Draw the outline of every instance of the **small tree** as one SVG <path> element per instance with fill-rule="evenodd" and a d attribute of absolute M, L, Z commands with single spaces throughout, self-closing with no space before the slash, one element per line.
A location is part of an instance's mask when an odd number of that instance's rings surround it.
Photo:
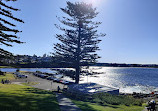
<path fill-rule="evenodd" d="M 75 3 L 67 2 L 67 6 L 66 8 L 62 8 L 60 9 L 70 17 L 62 17 L 63 19 L 61 20 L 58 16 L 58 19 L 60 22 L 69 27 L 64 28 L 60 27 L 61 26 L 55 24 L 57 28 L 64 32 L 64 34 L 56 34 L 56 38 L 61 42 L 59 43 L 54 44 L 54 48 L 55 52 L 53 54 L 54 59 L 56 63 L 63 64 L 64 67 L 67 66 L 75 69 L 75 82 L 78 83 L 79 83 L 79 75 L 82 74 L 92 74 L 84 70 L 82 70 L 83 67 L 81 66 L 88 66 L 92 65 L 96 63 L 98 58 L 100 58 L 96 53 L 97 50 L 99 50 L 98 44 L 101 40 L 98 38 L 106 35 L 104 34 L 97 34 L 97 30 L 96 29 L 101 22 L 93 22 L 92 19 L 96 17 L 98 13 L 97 11 L 96 13 L 96 8 L 93 8 L 91 4 L 87 4 L 83 2 L 79 3 L 80 2 Z"/>
<path fill-rule="evenodd" d="M 0 43 L 1 43 L 0 45 L 3 45 L 12 47 L 12 44 L 10 43 L 19 43 L 17 44 L 23 43 L 17 39 L 19 39 L 16 34 L 19 32 L 20 32 L 20 31 L 12 27 L 16 27 L 16 25 L 9 20 L 6 20 L 6 18 L 9 18 L 15 21 L 25 23 L 22 20 L 15 17 L 13 15 L 11 11 L 19 11 L 19 9 L 14 8 L 10 6 L 6 5 L 6 2 L 13 1 L 17 1 L 15 0 L 0 0 Z M 0 59 L 8 57 L 11 57 L 12 55 L 12 53 L 5 50 L 1 48 L 0 49 Z"/>

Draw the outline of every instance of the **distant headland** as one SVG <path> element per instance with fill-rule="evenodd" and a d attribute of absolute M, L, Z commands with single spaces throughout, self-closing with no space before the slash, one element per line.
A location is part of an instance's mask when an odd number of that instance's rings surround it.
<path fill-rule="evenodd" d="M 7 68 L 6 66 L 18 67 L 23 68 L 66 68 L 71 67 L 66 64 L 62 63 L 63 64 L 58 64 L 52 61 L 53 58 L 49 55 L 44 54 L 43 56 L 38 56 L 34 54 L 33 56 L 27 55 L 19 55 L 13 56 L 15 57 L 11 60 L 9 59 L 5 59 L 4 58 L 3 63 L 7 63 L 5 64 L 0 64 L 0 66 L 4 66 L 2 67 L 0 68 Z M 154 68 L 158 68 L 158 64 L 136 64 L 120 63 L 97 63 L 91 66 L 93 66 L 111 67 L 139 67 Z"/>
<path fill-rule="evenodd" d="M 158 68 L 158 65 L 156 64 L 133 64 L 119 63 L 98 63 L 94 66 L 100 66 L 113 67 L 140 67 L 153 68 Z"/>

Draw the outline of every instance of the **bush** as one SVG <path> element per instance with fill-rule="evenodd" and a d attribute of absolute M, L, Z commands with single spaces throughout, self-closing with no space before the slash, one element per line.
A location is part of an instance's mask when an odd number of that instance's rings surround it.
<path fill-rule="evenodd" d="M 123 95 L 113 95 L 106 93 L 99 93 L 92 96 L 78 94 L 76 93 L 64 92 L 65 95 L 72 99 L 76 100 L 85 101 L 83 102 L 88 102 L 97 103 L 104 106 L 105 105 L 109 104 L 114 105 L 121 105 L 132 106 L 136 105 L 137 106 L 142 106 L 143 101 L 140 99 L 136 99 L 131 96 Z"/>
<path fill-rule="evenodd" d="M 0 75 L 1 75 L 5 76 L 5 72 L 0 71 Z"/>
<path fill-rule="evenodd" d="M 93 95 L 93 102 L 96 102 L 103 105 L 105 104 L 120 105 L 124 105 L 128 106 L 133 105 L 141 106 L 142 105 L 142 101 L 140 99 L 136 99 L 130 96 L 122 95 L 113 95 L 105 93 L 101 93 Z"/>

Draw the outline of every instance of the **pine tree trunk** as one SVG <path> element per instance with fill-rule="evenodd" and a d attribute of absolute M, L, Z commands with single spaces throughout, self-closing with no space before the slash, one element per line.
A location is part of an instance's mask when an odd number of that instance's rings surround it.
<path fill-rule="evenodd" d="M 77 57 L 76 70 L 76 74 L 75 83 L 78 84 L 79 84 L 79 80 L 80 76 L 79 78 L 80 74 L 80 59 L 81 45 L 80 41 L 81 37 L 80 39 L 81 33 L 81 24 L 82 24 L 80 20 L 79 19 L 79 24 L 78 37 L 78 44 L 77 53 Z"/>
<path fill-rule="evenodd" d="M 76 68 L 76 76 L 75 83 L 78 84 L 79 84 L 79 80 L 80 70 L 80 66 L 79 66 L 77 67 Z"/>

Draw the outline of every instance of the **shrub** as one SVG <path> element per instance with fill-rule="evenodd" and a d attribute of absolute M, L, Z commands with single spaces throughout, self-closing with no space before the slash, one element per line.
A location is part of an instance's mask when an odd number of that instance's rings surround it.
<path fill-rule="evenodd" d="M 93 95 L 93 101 L 101 104 L 105 104 L 120 105 L 124 105 L 128 106 L 133 105 L 141 106 L 142 105 L 142 101 L 140 99 L 136 99 L 130 96 L 122 95 L 113 95 L 105 93 L 101 93 Z"/>
<path fill-rule="evenodd" d="M 5 72 L 0 71 L 0 75 L 1 75 L 5 76 Z"/>
<path fill-rule="evenodd" d="M 78 94 L 76 93 L 64 92 L 64 94 L 70 98 L 75 100 L 79 100 L 87 102 L 90 102 L 97 103 L 104 106 L 104 105 L 108 104 L 115 105 L 121 105 L 132 106 L 136 105 L 137 106 L 142 106 L 143 101 L 140 100 L 142 99 L 136 99 L 131 96 L 123 95 L 113 95 L 106 93 L 99 93 L 95 94 L 91 97 L 92 96 Z"/>

